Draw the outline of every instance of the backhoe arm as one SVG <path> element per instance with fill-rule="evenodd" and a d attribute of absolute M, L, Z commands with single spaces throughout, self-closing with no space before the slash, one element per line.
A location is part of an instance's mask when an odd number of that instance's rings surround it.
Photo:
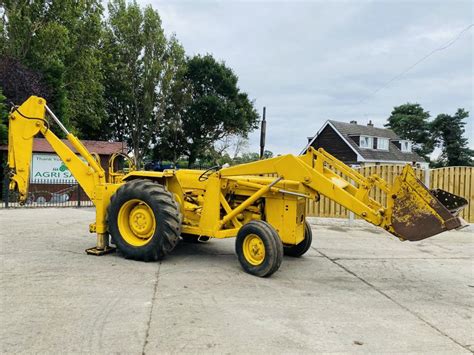
<path fill-rule="evenodd" d="M 47 106 L 43 98 L 31 96 L 28 100 L 11 112 L 9 119 L 8 164 L 10 171 L 10 190 L 17 189 L 19 193 L 19 202 L 24 204 L 27 198 L 30 175 L 30 167 L 32 155 L 34 137 L 39 133 L 43 135 L 81 186 L 89 198 L 94 202 L 94 190 L 96 186 L 105 183 L 105 173 L 100 165 L 77 138 L 66 129 Z M 68 140 L 85 162 L 77 155 L 49 129 L 49 124 L 45 117 L 47 112 L 64 132 Z"/>

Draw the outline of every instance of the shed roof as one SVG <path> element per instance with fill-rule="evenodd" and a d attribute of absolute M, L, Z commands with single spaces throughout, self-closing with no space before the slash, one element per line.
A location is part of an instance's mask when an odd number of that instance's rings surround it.
<path fill-rule="evenodd" d="M 82 144 L 91 152 L 94 152 L 100 155 L 111 155 L 116 152 L 123 151 L 127 149 L 126 143 L 118 142 L 99 141 L 91 140 L 81 140 Z M 56 153 L 46 139 L 42 138 L 35 138 L 33 145 L 33 153 Z M 72 146 L 68 140 L 62 139 L 61 141 L 64 143 L 76 153 L 77 152 Z M 4 151 L 8 150 L 8 145 L 0 145 L 0 151 Z"/>

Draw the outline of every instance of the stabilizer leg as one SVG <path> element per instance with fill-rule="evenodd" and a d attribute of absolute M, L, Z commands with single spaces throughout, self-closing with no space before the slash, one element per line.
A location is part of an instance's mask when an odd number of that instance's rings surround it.
<path fill-rule="evenodd" d="M 86 249 L 86 253 L 90 255 L 94 255 L 99 256 L 115 252 L 117 248 L 109 246 L 109 237 L 107 233 L 97 233 L 97 243 L 96 247 Z"/>

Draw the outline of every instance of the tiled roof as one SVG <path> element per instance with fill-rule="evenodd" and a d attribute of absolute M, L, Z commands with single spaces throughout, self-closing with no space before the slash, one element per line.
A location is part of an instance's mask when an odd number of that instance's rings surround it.
<path fill-rule="evenodd" d="M 400 150 L 392 141 L 401 139 L 392 130 L 388 129 L 350 123 L 329 120 L 328 122 L 346 139 L 354 150 L 361 155 L 364 159 L 374 161 L 391 161 L 414 162 L 425 162 L 425 160 L 417 154 L 413 152 L 407 153 Z M 350 136 L 359 136 L 364 135 L 376 137 L 390 138 L 389 149 L 388 151 L 372 149 L 362 149 Z"/>
<path fill-rule="evenodd" d="M 100 155 L 111 155 L 116 152 L 123 151 L 127 149 L 126 143 L 118 142 L 97 141 L 91 140 L 80 140 L 83 144 L 90 152 L 94 152 Z M 33 152 L 40 153 L 54 153 L 53 149 L 45 138 L 35 138 L 33 145 Z M 71 145 L 68 140 L 62 139 L 63 142 L 76 153 L 78 153 Z M 8 145 L 0 145 L 0 151 L 4 151 L 8 150 Z"/>
<path fill-rule="evenodd" d="M 348 136 L 352 135 L 355 136 L 364 135 L 376 137 L 381 137 L 388 138 L 393 140 L 397 140 L 401 139 L 390 129 L 380 128 L 372 126 L 355 124 L 351 123 L 328 120 L 341 134 Z"/>

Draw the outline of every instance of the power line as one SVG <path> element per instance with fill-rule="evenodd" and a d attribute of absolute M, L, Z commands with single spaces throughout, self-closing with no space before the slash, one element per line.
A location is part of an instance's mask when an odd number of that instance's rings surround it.
<path fill-rule="evenodd" d="M 449 47 L 461 38 L 462 34 L 469 30 L 470 28 L 474 27 L 474 23 L 472 23 L 466 27 L 459 32 L 455 37 L 447 42 L 441 46 L 433 50 L 410 66 L 398 74 L 393 77 L 383 85 L 372 92 L 367 96 L 356 103 L 356 105 L 360 104 L 366 101 L 375 95 L 375 94 L 389 86 L 393 82 L 401 78 L 405 74 L 411 70 L 419 64 L 437 52 L 447 49 Z"/>

